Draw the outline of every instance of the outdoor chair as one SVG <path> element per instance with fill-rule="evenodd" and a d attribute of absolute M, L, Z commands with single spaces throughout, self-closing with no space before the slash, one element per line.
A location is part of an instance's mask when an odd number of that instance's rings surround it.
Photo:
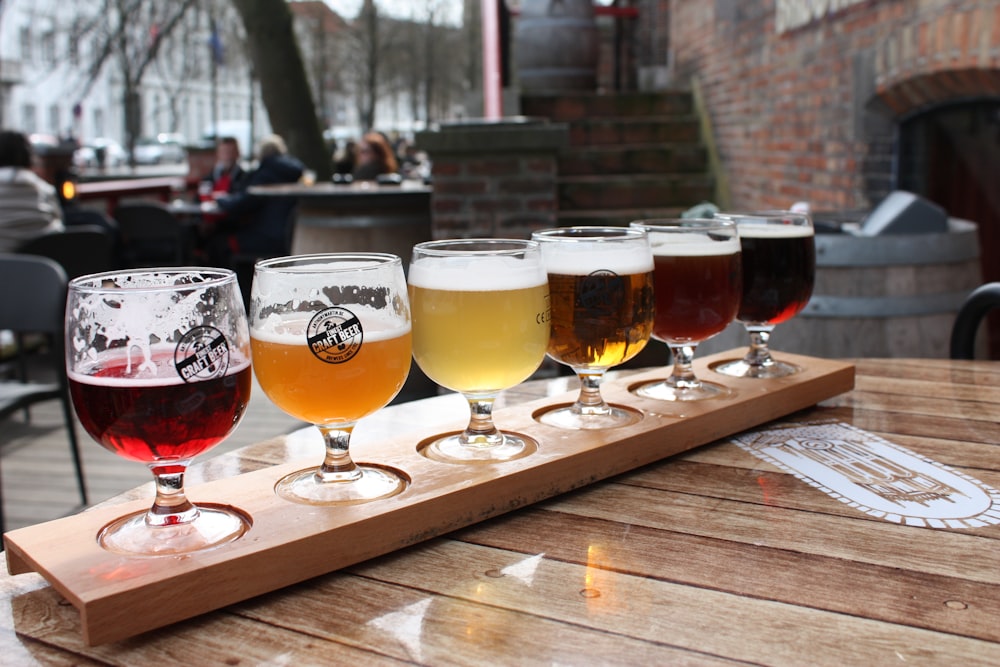
<path fill-rule="evenodd" d="M 113 216 L 118 223 L 121 236 L 123 260 L 127 268 L 137 268 L 159 266 L 180 266 L 187 263 L 187 232 L 184 227 L 164 205 L 155 202 L 121 204 L 115 210 Z"/>
<path fill-rule="evenodd" d="M 66 274 L 60 265 L 51 259 L 37 256 L 13 254 L 0 254 L 0 330 L 9 330 L 17 334 L 35 333 L 45 336 L 48 349 L 46 357 L 55 376 L 52 382 L 32 382 L 23 377 L 0 380 L 0 419 L 5 419 L 17 412 L 41 401 L 60 400 L 82 504 L 87 506 L 88 500 L 80 452 L 69 395 L 64 356 L 64 316 L 67 286 Z M 3 532 L 2 490 L 0 488 L 0 532 Z"/>
<path fill-rule="evenodd" d="M 61 232 L 46 233 L 29 240 L 20 246 L 18 250 L 19 254 L 37 255 L 52 259 L 62 266 L 69 279 L 87 274 L 108 271 L 116 268 L 115 258 L 114 237 L 104 228 L 92 225 L 74 225 Z"/>
<path fill-rule="evenodd" d="M 971 292 L 959 310 L 952 328 L 950 347 L 950 355 L 952 359 L 965 359 L 970 360 L 975 358 L 975 342 L 977 332 L 982 321 L 992 309 L 1000 307 L 1000 282 L 993 282 L 982 285 Z"/>

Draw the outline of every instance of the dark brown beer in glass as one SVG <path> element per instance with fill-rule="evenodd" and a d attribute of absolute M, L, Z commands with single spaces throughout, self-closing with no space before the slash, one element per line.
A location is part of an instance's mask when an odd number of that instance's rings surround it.
<path fill-rule="evenodd" d="M 807 213 L 788 211 L 765 211 L 749 213 L 723 213 L 717 216 L 735 222 L 739 232 L 743 256 L 743 288 L 741 304 L 737 318 L 744 325 L 750 336 L 750 348 L 743 359 L 715 363 L 711 368 L 722 374 L 736 377 L 773 378 L 799 373 L 800 368 L 792 363 L 775 360 L 770 351 L 769 339 L 774 326 L 790 319 L 805 307 L 812 294 L 815 272 L 815 242 L 812 221 Z"/>
<path fill-rule="evenodd" d="M 743 258 L 743 293 L 737 319 L 745 323 L 767 323 L 775 325 L 790 319 L 804 308 L 812 294 L 815 271 L 815 246 L 812 228 L 798 225 L 747 225 L 739 228 Z"/>

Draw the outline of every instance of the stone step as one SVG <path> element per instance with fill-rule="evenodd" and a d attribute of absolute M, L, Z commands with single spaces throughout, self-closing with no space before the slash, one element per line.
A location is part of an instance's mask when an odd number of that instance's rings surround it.
<path fill-rule="evenodd" d="M 592 146 L 576 148 L 569 148 L 563 151 L 558 160 L 559 175 L 565 176 L 644 173 L 650 174 L 661 173 L 704 173 L 708 170 L 707 153 L 704 147 L 697 144 L 674 143 L 657 145 Z"/>
<path fill-rule="evenodd" d="M 711 199 L 713 192 L 713 180 L 709 174 L 630 174 L 624 175 L 586 176 L 560 177 L 557 185 L 558 193 L 559 211 L 681 207 L 685 209 L 701 202 Z"/>
<path fill-rule="evenodd" d="M 654 116 L 682 114 L 688 115 L 694 112 L 693 99 L 689 91 L 673 91 L 672 92 L 603 94 L 599 93 L 563 93 L 552 95 L 531 95 L 521 97 L 521 113 L 527 116 L 538 116 L 545 117 L 557 122 L 569 122 L 603 117 L 608 118 Z"/>
<path fill-rule="evenodd" d="M 692 144 L 700 142 L 700 131 L 697 119 L 693 116 L 652 116 L 628 119 L 617 118 L 607 119 L 600 118 L 576 121 L 569 125 L 569 143 L 570 147 L 617 146 L 635 144 L 685 143 Z"/>

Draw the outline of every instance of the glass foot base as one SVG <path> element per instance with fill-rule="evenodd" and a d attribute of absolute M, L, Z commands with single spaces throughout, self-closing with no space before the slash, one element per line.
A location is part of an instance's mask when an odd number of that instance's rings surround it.
<path fill-rule="evenodd" d="M 675 387 L 664 381 L 659 381 L 641 385 L 632 389 L 632 393 L 642 397 L 665 401 L 675 401 L 680 402 L 695 401 L 726 397 L 732 394 L 731 389 L 718 384 L 702 381 L 694 386 Z"/>
<path fill-rule="evenodd" d="M 572 405 L 549 410 L 537 415 L 536 420 L 540 423 L 558 428 L 569 430 L 598 430 L 622 427 L 637 423 L 642 420 L 642 413 L 631 409 L 609 405 L 606 411 L 591 413 L 578 411 Z"/>
<path fill-rule="evenodd" d="M 518 459 L 529 455 L 537 450 L 537 441 L 527 436 L 518 434 L 504 433 L 501 443 L 476 445 L 463 443 L 460 438 L 460 432 L 440 438 L 431 442 L 421 449 L 424 456 L 433 460 L 451 463 L 488 464 Z"/>
<path fill-rule="evenodd" d="M 246 533 L 251 525 L 249 519 L 237 511 L 220 506 L 208 505 L 198 505 L 199 513 L 198 518 L 186 523 L 164 526 L 150 526 L 145 522 L 146 511 L 134 513 L 120 518 L 106 525 L 98 535 L 98 543 L 107 551 L 130 556 L 160 556 L 181 555 L 213 548 L 232 542 Z"/>
<path fill-rule="evenodd" d="M 721 374 L 732 377 L 762 379 L 784 377 L 798 373 L 802 370 L 799 366 L 787 362 L 775 361 L 765 364 L 751 364 L 743 360 L 720 361 L 709 366 L 712 370 Z"/>
<path fill-rule="evenodd" d="M 295 472 L 285 476 L 275 484 L 275 493 L 280 497 L 295 503 L 314 505 L 348 505 L 364 503 L 397 495 L 407 487 L 407 480 L 390 470 L 369 466 L 358 465 L 361 475 L 354 480 L 334 481 L 320 481 L 317 477 L 317 467 Z"/>

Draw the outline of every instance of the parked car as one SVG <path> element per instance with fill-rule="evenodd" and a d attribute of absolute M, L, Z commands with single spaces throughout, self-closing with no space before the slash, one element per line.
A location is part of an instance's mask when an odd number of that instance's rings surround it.
<path fill-rule="evenodd" d="M 162 133 L 154 138 L 148 137 L 137 140 L 134 152 L 134 157 L 136 164 L 154 165 L 158 164 L 181 163 L 187 159 L 187 155 L 181 135 Z"/>
<path fill-rule="evenodd" d="M 78 167 L 93 167 L 100 166 L 99 152 L 103 150 L 104 156 L 104 166 L 114 167 L 123 165 L 128 162 L 128 153 L 116 140 L 102 137 L 91 140 L 82 145 L 74 151 L 73 162 Z"/>

